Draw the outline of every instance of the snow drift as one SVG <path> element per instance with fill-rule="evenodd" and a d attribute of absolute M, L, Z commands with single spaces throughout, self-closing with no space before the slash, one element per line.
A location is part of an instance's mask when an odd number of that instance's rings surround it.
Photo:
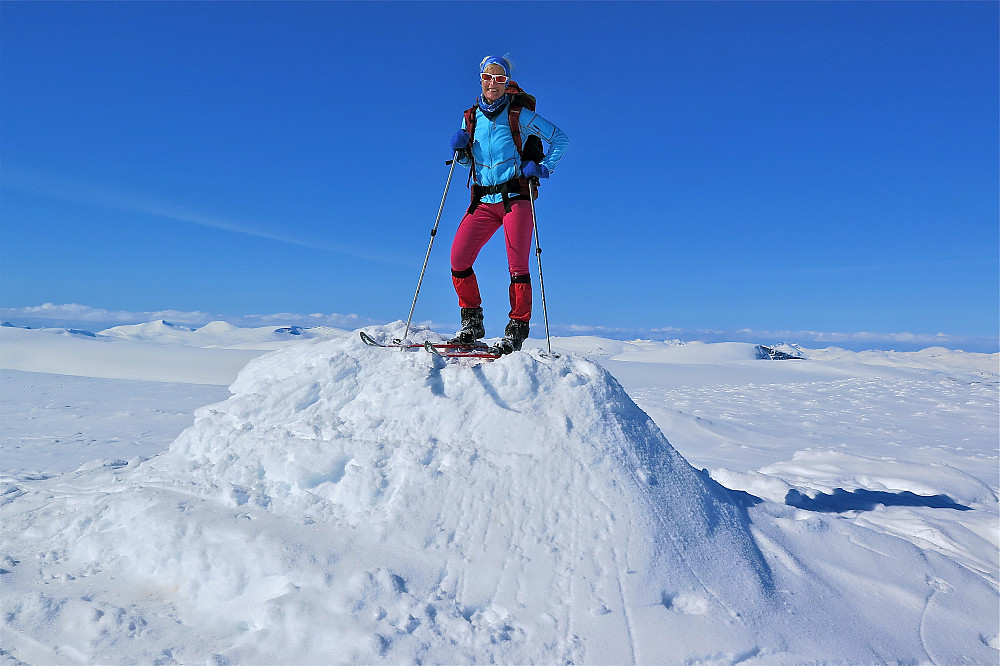
<path fill-rule="evenodd" d="M 434 659 L 502 658 L 519 662 L 588 655 L 605 661 L 627 655 L 632 645 L 669 644 L 658 622 L 677 598 L 705 612 L 711 607 L 736 615 L 752 615 L 770 589 L 769 573 L 746 528 L 745 518 L 723 489 L 691 468 L 613 379 L 593 363 L 575 358 L 545 359 L 523 353 L 484 365 L 447 364 L 425 353 L 366 348 L 352 341 L 321 344 L 267 357 L 248 368 L 232 387 L 234 398 L 208 411 L 171 448 L 189 462 L 187 474 L 233 503 L 266 508 L 274 514 L 346 529 L 349 540 L 371 541 L 404 589 L 417 598 L 447 600 L 431 614 L 404 620 L 420 645 L 448 648 Z M 484 613 L 502 625 L 487 630 L 489 651 L 470 632 Z M 366 634 L 393 635 L 389 627 L 361 619 Z M 542 617 L 550 619 L 548 630 L 537 636 Z M 450 615 L 450 630 L 438 621 Z M 347 551 L 343 541 L 330 549 Z"/>

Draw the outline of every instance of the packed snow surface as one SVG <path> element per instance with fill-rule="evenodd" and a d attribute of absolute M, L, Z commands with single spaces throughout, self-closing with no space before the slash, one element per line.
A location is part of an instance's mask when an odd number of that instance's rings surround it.
<path fill-rule="evenodd" d="M 558 359 L 530 350 L 490 362 L 448 362 L 424 352 L 374 348 L 334 331 L 292 345 L 216 325 L 201 345 L 159 323 L 96 336 L 3 330 L 7 358 L 35 348 L 39 357 L 4 374 L 5 387 L 21 381 L 30 396 L 62 356 L 41 354 L 72 341 L 98 350 L 123 349 L 133 371 L 111 364 L 96 382 L 140 412 L 122 381 L 173 345 L 174 360 L 196 349 L 222 357 L 235 346 L 280 348 L 250 361 L 230 386 L 230 398 L 194 411 L 194 422 L 161 453 L 101 459 L 64 474 L 3 466 L 0 655 L 10 663 L 305 664 L 348 663 L 996 663 L 999 655 L 995 355 L 966 356 L 950 365 L 945 351 L 904 360 L 885 352 L 869 360 L 758 361 L 750 344 L 684 345 L 561 338 Z M 696 469 L 669 443 L 662 430 L 688 445 Z M 392 326 L 372 331 L 384 341 L 401 332 Z M 3 416 L 23 417 L 31 408 L 23 403 Z M 177 384 L 160 384 L 179 405 Z M 628 393 L 609 370 L 630 378 Z M 783 460 L 767 451 L 795 452 Z"/>

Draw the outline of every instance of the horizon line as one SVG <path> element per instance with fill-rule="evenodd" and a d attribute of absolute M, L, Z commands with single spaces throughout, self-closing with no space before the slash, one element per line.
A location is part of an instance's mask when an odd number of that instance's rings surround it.
<path fill-rule="evenodd" d="M 572 323 L 551 325 L 552 332 L 559 337 L 598 336 L 621 340 L 630 339 L 648 339 L 658 341 L 679 340 L 685 342 L 762 342 L 798 344 L 807 343 L 862 345 L 883 344 L 936 347 L 973 347 L 986 353 L 1000 353 L 1000 337 L 931 333 L 857 331 L 853 332 L 780 329 L 758 330 L 747 328 L 729 330 L 670 327 L 615 327 Z M 384 325 L 392 322 L 356 314 L 324 313 L 276 313 L 235 315 L 197 311 L 165 310 L 148 311 L 110 310 L 73 303 L 67 304 L 44 303 L 38 306 L 18 307 L 0 307 L 0 320 L 19 320 L 23 326 L 38 328 L 78 328 L 96 324 L 105 325 L 103 330 L 117 326 L 142 324 L 160 321 L 198 328 L 214 321 L 222 321 L 241 328 L 261 327 L 275 325 L 311 327 L 324 326 L 352 330 L 368 326 Z M 450 328 L 454 323 L 425 320 L 415 324 L 434 330 Z"/>

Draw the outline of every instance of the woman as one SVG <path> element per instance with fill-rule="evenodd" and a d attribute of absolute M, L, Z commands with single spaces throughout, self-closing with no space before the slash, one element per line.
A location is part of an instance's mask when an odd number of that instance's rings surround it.
<path fill-rule="evenodd" d="M 526 107 L 515 113 L 521 137 L 535 136 L 550 144 L 548 155 L 538 161 L 522 160 L 510 128 L 511 95 L 506 91 L 510 80 L 511 65 L 505 57 L 487 56 L 480 65 L 481 96 L 463 123 L 463 128 L 452 137 L 451 149 L 459 154 L 459 163 L 471 167 L 474 184 L 472 204 L 458 227 L 451 251 L 452 277 L 461 310 L 462 328 L 451 341 L 470 345 L 485 336 L 480 293 L 473 266 L 480 251 L 499 228 L 503 227 L 511 282 L 509 319 L 504 336 L 493 350 L 506 355 L 520 349 L 528 335 L 532 301 L 529 266 L 533 229 L 533 224 L 528 182 L 532 179 L 547 178 L 554 170 L 568 143 L 567 135 L 554 125 Z M 474 122 L 470 146 L 470 117 Z"/>

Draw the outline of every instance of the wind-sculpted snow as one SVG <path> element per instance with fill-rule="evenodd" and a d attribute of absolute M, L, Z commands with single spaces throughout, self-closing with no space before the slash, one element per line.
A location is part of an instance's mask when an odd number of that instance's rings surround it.
<path fill-rule="evenodd" d="M 5 550 L 0 555 L 0 576 L 16 594 L 3 594 L 3 653 L 29 663 L 140 663 L 293 664 L 362 663 L 800 663 L 830 656 L 843 663 L 991 658 L 996 654 L 995 591 L 988 562 L 957 563 L 897 539 L 782 504 L 731 492 L 688 464 L 606 370 L 574 354 L 549 359 L 527 351 L 492 362 L 448 362 L 424 352 L 367 347 L 352 336 L 292 345 L 249 362 L 231 387 L 232 398 L 196 411 L 195 421 L 164 453 L 147 461 L 115 461 L 56 477 L 3 484 Z M 836 549 L 846 565 L 831 572 L 802 555 Z M 876 593 L 860 608 L 854 583 L 861 573 L 885 570 L 884 579 L 857 583 Z M 385 340 L 400 331 L 390 326 L 376 333 Z"/>

